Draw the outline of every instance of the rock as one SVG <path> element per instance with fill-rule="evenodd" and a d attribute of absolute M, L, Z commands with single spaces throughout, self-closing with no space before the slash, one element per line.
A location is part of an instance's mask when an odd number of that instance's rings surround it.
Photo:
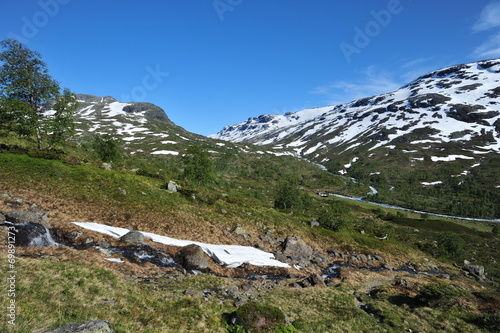
<path fill-rule="evenodd" d="M 118 190 L 122 195 L 126 195 L 127 193 L 127 191 L 123 188 L 119 187 L 121 188 L 118 188 Z"/>
<path fill-rule="evenodd" d="M 167 189 L 168 191 L 173 193 L 177 192 L 180 188 L 178 184 L 171 180 L 170 180 L 167 185 Z"/>
<path fill-rule="evenodd" d="M 367 256 L 363 254 L 360 254 L 357 256 L 358 260 L 359 260 L 364 263 L 366 264 L 368 260 Z"/>
<path fill-rule="evenodd" d="M 111 164 L 107 163 L 103 163 L 101 167 L 106 170 L 112 170 L 112 168 Z"/>
<path fill-rule="evenodd" d="M 290 257 L 309 257 L 313 254 L 313 249 L 309 246 L 297 236 L 288 236 L 285 241 L 283 247 L 283 255 Z"/>
<path fill-rule="evenodd" d="M 82 232 L 78 232 L 74 231 L 65 235 L 66 239 L 67 239 L 73 242 L 74 241 L 75 241 L 84 234 Z"/>
<path fill-rule="evenodd" d="M 201 271 L 205 270 L 209 267 L 209 263 L 207 257 L 205 253 L 201 247 L 195 244 L 191 244 L 184 247 L 180 250 L 178 255 L 180 263 L 185 269 L 190 270 L 201 270 Z"/>
<path fill-rule="evenodd" d="M 58 328 L 51 330 L 46 330 L 41 333 L 114 333 L 114 331 L 108 322 L 103 320 L 97 320 L 99 321 L 94 321 L 74 323 L 68 324 Z"/>
<path fill-rule="evenodd" d="M 319 227 L 320 225 L 320 224 L 317 220 L 314 220 L 310 221 L 309 225 L 312 227 Z"/>
<path fill-rule="evenodd" d="M 5 214 L 5 220 L 14 223 L 22 224 L 23 223 L 34 223 L 45 224 L 48 228 L 48 219 L 42 210 L 37 209 L 33 209 L 29 211 L 14 210 Z"/>
<path fill-rule="evenodd" d="M 3 215 L 0 211 L 0 222 L 2 222 L 6 221 L 5 215 Z"/>
<path fill-rule="evenodd" d="M 325 287 L 326 285 L 324 280 L 319 274 L 315 274 L 308 277 L 308 278 L 298 283 L 304 287 L 310 286 L 311 287 Z"/>
<path fill-rule="evenodd" d="M 378 255 L 374 255 L 373 258 L 378 261 L 385 262 L 385 261 L 382 257 Z"/>
<path fill-rule="evenodd" d="M 476 265 L 470 265 L 470 264 L 464 266 L 463 270 L 469 273 L 481 281 L 486 279 L 485 273 L 484 266 Z"/>
<path fill-rule="evenodd" d="M 143 234 L 141 232 L 137 231 L 131 231 L 121 237 L 120 240 L 124 242 L 136 244 L 144 244 L 145 240 L 145 238 Z"/>
<path fill-rule="evenodd" d="M 41 224 L 37 223 L 33 223 L 29 223 L 17 224 L 13 224 L 16 230 L 14 232 L 15 236 L 15 245 L 22 246 L 52 246 L 57 245 L 49 231 L 46 227 Z"/>
<path fill-rule="evenodd" d="M 238 226 L 239 227 L 237 227 L 232 231 L 236 234 L 241 236 L 245 236 L 246 235 L 246 231 L 242 228 Z"/>

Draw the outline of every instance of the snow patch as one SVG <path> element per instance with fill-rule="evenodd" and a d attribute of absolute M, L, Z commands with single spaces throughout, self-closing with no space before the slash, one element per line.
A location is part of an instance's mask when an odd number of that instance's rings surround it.
<path fill-rule="evenodd" d="M 199 246 L 216 262 L 221 265 L 233 268 L 238 267 L 246 263 L 256 266 L 261 266 L 284 267 L 289 268 L 290 266 L 275 259 L 273 254 L 252 247 L 235 245 L 216 245 L 186 240 L 180 240 L 146 232 L 140 232 L 146 237 L 155 242 L 172 246 L 183 247 L 191 244 L 195 244 Z M 72 223 L 85 229 L 105 234 L 118 239 L 130 231 L 129 229 L 115 227 L 97 223 L 73 222 Z"/>

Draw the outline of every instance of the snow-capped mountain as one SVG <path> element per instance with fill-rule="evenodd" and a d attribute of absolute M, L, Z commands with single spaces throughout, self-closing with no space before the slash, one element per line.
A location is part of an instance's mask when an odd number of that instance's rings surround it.
<path fill-rule="evenodd" d="M 335 106 L 304 110 L 299 112 L 282 115 L 262 115 L 232 126 L 228 126 L 212 137 L 234 142 L 245 142 L 263 145 L 279 145 L 284 148 L 293 149 L 299 155 L 318 162 L 324 162 L 328 159 L 362 148 L 372 151 L 382 147 L 396 147 L 401 143 L 417 145 L 474 142 L 473 146 L 464 147 L 468 154 L 483 154 L 489 152 L 500 152 L 500 59 L 465 64 L 437 70 L 421 77 L 396 91 Z"/>
<path fill-rule="evenodd" d="M 102 97 L 78 93 L 77 97 L 79 105 L 76 114 L 77 133 L 81 136 L 96 134 L 108 134 L 119 140 L 129 154 L 142 153 L 157 155 L 178 155 L 182 148 L 191 141 L 203 139 L 201 136 L 191 133 L 176 125 L 170 120 L 163 109 L 151 103 L 121 102 L 110 96 Z"/>

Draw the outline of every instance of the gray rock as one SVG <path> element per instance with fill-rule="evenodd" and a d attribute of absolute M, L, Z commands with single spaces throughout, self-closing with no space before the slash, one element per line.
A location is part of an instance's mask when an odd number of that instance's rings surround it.
<path fill-rule="evenodd" d="M 311 220 L 313 221 L 309 221 L 311 222 L 309 223 L 311 227 L 319 227 L 320 225 L 320 223 L 316 220 Z"/>
<path fill-rule="evenodd" d="M 179 251 L 179 259 L 180 263 L 185 269 L 192 270 L 201 270 L 201 271 L 205 270 L 209 267 L 209 263 L 207 259 L 207 256 L 201 247 L 195 244 L 191 244 L 184 247 Z"/>
<path fill-rule="evenodd" d="M 238 227 L 235 228 L 233 232 L 238 235 L 242 236 L 246 235 L 246 231 L 242 228 L 238 226 Z"/>
<path fill-rule="evenodd" d="M 48 222 L 48 218 L 45 216 L 44 212 L 38 209 L 34 209 L 30 211 L 26 211 L 14 210 L 9 212 L 5 214 L 5 220 L 14 223 L 39 223 Z"/>
<path fill-rule="evenodd" d="M 108 170 L 112 170 L 112 168 L 111 164 L 107 163 L 103 163 L 102 166 L 103 169 Z"/>
<path fill-rule="evenodd" d="M 170 180 L 167 185 L 167 189 L 169 192 L 173 192 L 173 193 L 178 191 L 179 187 L 174 181 Z"/>
<path fill-rule="evenodd" d="M 313 249 L 297 236 L 290 236 L 286 238 L 283 247 L 283 255 L 290 257 L 310 257 L 313 253 Z"/>
<path fill-rule="evenodd" d="M 42 331 L 44 333 L 114 333 L 114 331 L 108 322 L 103 320 L 99 320 L 97 321 L 81 322 L 77 323 L 73 323 L 51 330 Z"/>
<path fill-rule="evenodd" d="M 469 273 L 475 277 L 479 280 L 484 280 L 486 279 L 484 266 L 476 265 L 472 265 L 468 264 L 470 265 L 465 265 L 463 269 L 464 271 Z"/>
<path fill-rule="evenodd" d="M 141 232 L 137 231 L 131 231 L 121 237 L 120 240 L 124 242 L 136 244 L 144 244 L 145 240 L 145 238 L 143 234 Z"/>
<path fill-rule="evenodd" d="M 123 188 L 119 187 L 121 188 L 118 188 L 118 190 L 122 195 L 126 195 L 127 193 L 127 191 Z"/>

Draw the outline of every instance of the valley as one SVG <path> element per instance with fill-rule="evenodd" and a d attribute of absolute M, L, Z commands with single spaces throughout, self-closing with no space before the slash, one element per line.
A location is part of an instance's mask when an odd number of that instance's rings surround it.
<path fill-rule="evenodd" d="M 114 97 L 65 93 L 71 103 L 61 106 L 61 96 L 47 102 L 35 117 L 27 113 L 17 118 L 18 104 L 0 103 L 9 119 L 0 129 L 0 232 L 9 241 L 1 244 L 1 279 L 15 278 L 10 286 L 14 292 L 0 295 L 1 304 L 15 304 L 15 325 L 3 320 L 2 332 L 73 332 L 76 326 L 91 326 L 94 332 L 336 332 L 495 332 L 499 322 L 500 247 L 499 102 L 500 60 L 491 60 L 445 68 L 425 75 L 396 91 L 343 104 L 282 115 L 263 115 L 226 128 L 211 138 L 195 134 L 173 123 L 162 108 L 150 103 L 117 101 Z M 37 122 L 37 127 L 18 128 L 27 119 Z M 75 107 L 70 121 L 60 116 Z M 54 123 L 66 121 L 70 125 L 58 128 Z"/>

